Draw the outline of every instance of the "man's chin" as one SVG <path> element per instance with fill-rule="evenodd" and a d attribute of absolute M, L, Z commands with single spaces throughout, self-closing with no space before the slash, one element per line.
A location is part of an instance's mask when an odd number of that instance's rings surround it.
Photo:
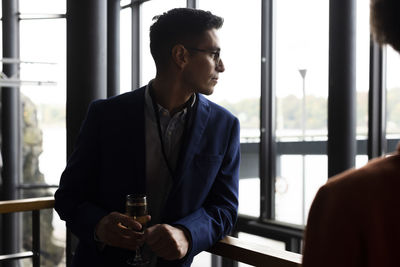
<path fill-rule="evenodd" d="M 208 88 L 200 90 L 199 92 L 204 95 L 207 95 L 208 96 L 213 94 L 214 90 L 213 86 L 212 88 Z"/>

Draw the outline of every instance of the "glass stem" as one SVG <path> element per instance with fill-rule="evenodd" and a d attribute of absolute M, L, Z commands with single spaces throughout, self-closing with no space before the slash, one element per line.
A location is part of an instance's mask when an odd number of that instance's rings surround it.
<path fill-rule="evenodd" d="M 138 247 L 137 249 L 136 247 L 135 260 L 135 261 L 139 261 L 142 260 L 141 255 L 140 247 Z"/>

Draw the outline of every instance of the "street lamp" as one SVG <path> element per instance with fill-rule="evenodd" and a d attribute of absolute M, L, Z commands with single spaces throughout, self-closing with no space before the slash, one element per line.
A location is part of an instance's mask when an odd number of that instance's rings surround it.
<path fill-rule="evenodd" d="M 306 102 L 305 85 L 305 81 L 307 70 L 308 69 L 299 69 L 299 72 L 302 78 L 303 83 L 302 92 L 302 141 L 304 142 L 306 138 L 305 136 L 306 124 Z M 305 156 L 303 153 L 302 158 L 302 223 L 305 224 L 305 216 L 306 218 L 305 211 Z"/>
<path fill-rule="evenodd" d="M 301 76 L 303 81 L 302 93 L 302 134 L 303 142 L 305 139 L 306 119 L 306 102 L 305 85 L 305 81 L 307 70 L 308 69 L 299 69 L 299 72 Z"/>

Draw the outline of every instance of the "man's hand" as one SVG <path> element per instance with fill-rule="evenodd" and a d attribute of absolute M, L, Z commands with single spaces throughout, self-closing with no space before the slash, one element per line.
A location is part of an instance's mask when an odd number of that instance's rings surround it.
<path fill-rule="evenodd" d="M 144 237 L 143 233 L 137 232 L 141 230 L 142 228 L 141 224 L 133 219 L 133 218 L 121 213 L 116 212 L 112 212 L 101 219 L 97 225 L 95 231 L 97 238 L 102 242 L 107 245 L 133 250 L 142 245 L 144 241 L 143 237 Z"/>
<path fill-rule="evenodd" d="M 156 255 L 167 260 L 173 260 L 182 259 L 186 254 L 188 250 L 189 246 L 189 242 L 183 230 L 179 228 L 166 224 L 157 224 L 145 230 L 145 241 L 147 244 Z"/>

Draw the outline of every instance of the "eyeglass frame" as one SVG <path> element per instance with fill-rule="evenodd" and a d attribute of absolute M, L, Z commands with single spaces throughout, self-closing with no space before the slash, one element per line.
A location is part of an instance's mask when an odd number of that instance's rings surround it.
<path fill-rule="evenodd" d="M 195 51 L 200 52 L 209 53 L 213 55 L 212 57 L 216 64 L 219 64 L 221 61 L 220 54 L 220 50 L 214 50 L 202 49 L 191 47 L 187 47 L 185 46 L 186 49 Z"/>

